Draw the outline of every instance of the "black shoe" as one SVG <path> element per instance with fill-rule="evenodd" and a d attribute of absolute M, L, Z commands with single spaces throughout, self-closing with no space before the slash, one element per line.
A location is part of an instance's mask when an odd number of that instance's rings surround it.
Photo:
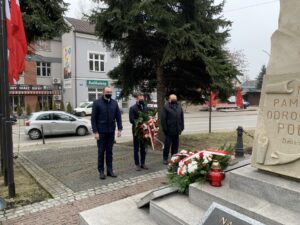
<path fill-rule="evenodd" d="M 141 171 L 141 167 L 137 165 L 136 167 L 135 165 L 135 170 L 137 171 Z"/>
<path fill-rule="evenodd" d="M 146 170 L 150 169 L 145 165 L 141 165 L 141 168 L 145 170 Z"/>
<path fill-rule="evenodd" d="M 99 178 L 103 180 L 107 178 L 106 177 L 104 173 L 100 173 Z"/>
<path fill-rule="evenodd" d="M 115 178 L 118 176 L 112 172 L 109 173 L 107 173 L 107 176 Z"/>

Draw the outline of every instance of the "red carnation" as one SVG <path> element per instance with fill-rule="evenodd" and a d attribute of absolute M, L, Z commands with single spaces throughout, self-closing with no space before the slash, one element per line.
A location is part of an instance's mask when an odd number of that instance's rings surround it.
<path fill-rule="evenodd" d="M 200 152 L 200 158 L 203 159 L 204 157 L 204 153 L 202 152 Z"/>

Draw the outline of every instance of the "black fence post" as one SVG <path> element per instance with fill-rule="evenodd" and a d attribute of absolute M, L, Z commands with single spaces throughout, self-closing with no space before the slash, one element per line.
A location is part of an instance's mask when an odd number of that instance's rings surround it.
<path fill-rule="evenodd" d="M 240 126 L 238 126 L 237 131 L 237 140 L 235 148 L 235 156 L 238 157 L 244 157 L 244 153 L 243 140 L 243 131 L 244 131 L 242 127 Z"/>
<path fill-rule="evenodd" d="M 45 144 L 44 131 L 43 125 L 41 125 L 41 132 L 43 143 L 44 144 Z"/>

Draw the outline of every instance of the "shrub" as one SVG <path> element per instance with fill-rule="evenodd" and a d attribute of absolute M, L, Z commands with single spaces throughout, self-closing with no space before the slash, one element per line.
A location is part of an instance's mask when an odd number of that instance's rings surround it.
<path fill-rule="evenodd" d="M 23 110 L 21 106 L 19 104 L 16 109 L 17 113 L 17 114 L 19 117 L 23 114 Z"/>
<path fill-rule="evenodd" d="M 67 111 L 68 113 L 72 113 L 73 111 L 73 109 L 70 103 L 71 102 L 68 102 L 67 107 Z"/>

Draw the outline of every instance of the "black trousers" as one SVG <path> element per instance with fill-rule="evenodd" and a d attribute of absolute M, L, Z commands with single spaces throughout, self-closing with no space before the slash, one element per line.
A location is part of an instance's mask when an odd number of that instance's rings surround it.
<path fill-rule="evenodd" d="M 169 153 L 170 151 L 170 146 L 171 148 L 171 155 L 176 154 L 178 152 L 179 144 L 179 135 L 165 135 L 165 139 L 163 153 L 163 160 L 168 160 Z"/>
<path fill-rule="evenodd" d="M 104 154 L 105 152 L 106 165 L 107 169 L 107 173 L 109 173 L 113 172 L 113 167 L 112 163 L 113 157 L 113 151 L 112 153 L 115 136 L 115 133 L 113 132 L 111 133 L 100 133 L 100 138 L 97 142 L 98 150 L 98 169 L 99 173 L 103 173 L 104 171 Z"/>
<path fill-rule="evenodd" d="M 145 164 L 145 161 L 146 153 L 144 144 L 138 139 L 138 137 L 133 135 L 134 151 L 134 161 L 136 166 L 143 165 Z M 140 152 L 140 156 L 139 158 L 139 154 Z"/>

